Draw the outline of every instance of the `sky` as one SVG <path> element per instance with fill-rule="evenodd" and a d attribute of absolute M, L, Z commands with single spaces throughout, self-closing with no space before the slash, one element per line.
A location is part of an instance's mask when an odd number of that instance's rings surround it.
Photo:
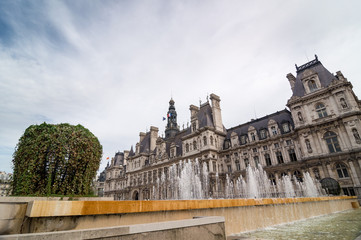
<path fill-rule="evenodd" d="M 45 122 L 53 124 L 65 123 L 80 124 L 89 129 L 99 140 L 104 149 L 100 169 L 104 169 L 107 163 L 107 157 L 113 157 L 117 151 L 128 150 L 139 141 L 139 132 L 145 132 L 152 126 L 158 127 L 160 137 L 164 132 L 166 123 L 161 120 L 166 116 L 170 98 L 174 99 L 181 129 L 190 120 L 189 105 L 206 101 L 207 95 L 214 93 L 220 96 L 223 122 L 226 129 L 284 109 L 292 93 L 286 76 L 289 72 L 296 75 L 295 63 L 299 66 L 314 59 L 315 53 L 326 68 L 333 73 L 340 70 L 353 85 L 356 95 L 361 96 L 361 74 L 359 70 L 361 61 L 361 1 L 312 0 L 235 1 L 168 0 L 126 1 L 97 0 L 57 1 L 33 1 L 1 0 L 0 5 L 0 171 L 12 172 L 12 157 L 19 139 L 28 126 Z"/>

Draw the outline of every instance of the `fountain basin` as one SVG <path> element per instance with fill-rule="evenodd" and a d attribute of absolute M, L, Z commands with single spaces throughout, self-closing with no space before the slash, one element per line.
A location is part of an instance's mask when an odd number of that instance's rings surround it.
<path fill-rule="evenodd" d="M 160 222 L 189 219 L 199 216 L 223 216 L 225 220 L 226 235 L 234 234 L 245 231 L 253 230 L 279 224 L 350 209 L 352 209 L 351 203 L 356 201 L 356 197 L 340 196 L 338 197 L 289 198 L 247 199 L 223 199 L 201 200 L 168 200 L 146 201 L 36 201 L 30 202 L 27 208 L 25 219 L 22 226 L 21 233 L 29 233 L 84 229 L 115 226 Z"/>

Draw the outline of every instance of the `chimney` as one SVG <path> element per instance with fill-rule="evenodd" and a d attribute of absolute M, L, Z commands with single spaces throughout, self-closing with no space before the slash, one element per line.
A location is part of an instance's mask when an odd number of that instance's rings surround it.
<path fill-rule="evenodd" d="M 199 107 L 198 107 L 194 105 L 190 105 L 190 108 L 189 108 L 191 112 L 191 119 L 198 117 L 197 116 L 198 110 L 199 112 Z"/>
<path fill-rule="evenodd" d="M 212 105 L 212 110 L 213 122 L 216 130 L 219 131 L 223 132 L 223 125 L 221 113 L 220 102 L 220 97 L 212 93 L 210 96 L 210 98 Z"/>
<path fill-rule="evenodd" d="M 158 138 L 158 133 L 159 129 L 157 127 L 151 126 L 150 129 L 150 149 L 149 149 L 151 153 L 154 149 L 155 149 L 157 140 Z"/>
<path fill-rule="evenodd" d="M 146 133 L 142 132 L 140 132 L 139 135 L 140 139 L 139 143 L 140 145 L 146 135 Z"/>
<path fill-rule="evenodd" d="M 294 90 L 295 83 L 296 79 L 292 73 L 288 73 L 286 77 L 288 78 L 292 91 Z"/>

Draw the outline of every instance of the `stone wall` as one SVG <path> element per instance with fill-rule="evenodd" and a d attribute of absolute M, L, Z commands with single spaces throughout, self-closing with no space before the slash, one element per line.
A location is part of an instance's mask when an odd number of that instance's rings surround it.
<path fill-rule="evenodd" d="M 127 240 L 131 240 L 135 239 L 140 240 L 153 240 L 166 239 L 189 240 L 198 240 L 202 239 L 213 240 L 226 240 L 224 221 L 224 217 L 206 217 L 204 218 L 190 219 L 157 223 L 141 224 L 137 225 L 90 229 L 82 230 L 64 231 L 45 233 L 22 234 L 1 236 L 0 239 L 13 240 L 20 240 L 25 239 L 29 240 L 36 239 L 106 239 L 113 240 L 118 239 Z"/>

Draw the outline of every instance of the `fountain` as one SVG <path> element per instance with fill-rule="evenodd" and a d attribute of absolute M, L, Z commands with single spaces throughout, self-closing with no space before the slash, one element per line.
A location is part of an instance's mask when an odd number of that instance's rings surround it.
<path fill-rule="evenodd" d="M 16 222 L 16 228 L 10 229 L 9 220 L 5 219 L 3 229 L 9 233 L 19 233 L 21 228 L 23 233 L 49 232 L 63 230 L 85 229 L 125 225 L 126 224 L 139 224 L 189 219 L 210 216 L 219 216 L 223 218 L 225 235 L 229 235 L 312 217 L 350 209 L 355 205 L 355 197 L 340 196 L 326 197 L 319 183 L 310 176 L 307 172 L 303 174 L 302 180 L 298 177 L 285 175 L 278 179 L 269 178 L 267 174 L 259 164 L 256 168 L 248 166 L 244 174 L 237 178 L 227 174 L 209 173 L 207 163 L 200 163 L 196 158 L 194 161 L 188 160 L 173 165 L 157 175 L 150 194 L 150 200 L 136 201 L 32 201 L 20 211 L 15 211 L 15 204 L 1 204 L 3 211 L 15 212 L 14 222 Z M 156 226 L 167 226 L 167 222 Z"/>
<path fill-rule="evenodd" d="M 246 170 L 246 175 L 244 179 L 241 174 L 236 180 L 232 180 L 227 173 L 224 184 L 222 187 L 218 173 L 215 174 L 215 183 L 212 190 L 210 187 L 210 175 L 208 171 L 206 163 L 200 164 L 197 158 L 193 161 L 189 160 L 179 162 L 179 165 L 174 164 L 166 170 L 168 172 L 162 172 L 161 177 L 157 177 L 156 185 L 153 189 L 151 200 L 167 200 L 179 199 L 183 200 L 198 199 L 204 199 L 255 198 L 283 198 L 306 197 L 317 197 L 325 195 L 320 183 L 312 178 L 308 172 L 304 173 L 303 179 L 298 179 L 294 176 L 285 175 L 277 181 L 269 179 L 266 173 L 260 164 L 256 168 L 248 166 Z M 221 190 L 223 186 L 224 191 Z"/>

